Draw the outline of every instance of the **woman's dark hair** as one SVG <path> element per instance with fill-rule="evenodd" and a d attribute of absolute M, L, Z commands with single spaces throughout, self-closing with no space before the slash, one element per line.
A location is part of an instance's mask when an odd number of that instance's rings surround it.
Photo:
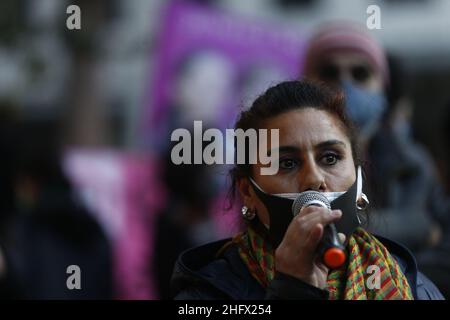
<path fill-rule="evenodd" d="M 345 101 L 344 94 L 339 90 L 335 90 L 325 86 L 325 85 L 307 80 L 301 81 L 290 81 L 282 82 L 270 88 L 257 98 L 253 103 L 249 109 L 241 112 L 235 125 L 235 129 L 260 129 L 267 120 L 292 110 L 296 110 L 304 108 L 312 108 L 325 111 L 339 120 L 343 128 L 351 143 L 352 153 L 355 164 L 360 164 L 360 161 L 354 125 L 345 112 Z M 244 164 L 236 164 L 234 168 L 230 170 L 231 186 L 228 195 L 230 208 L 235 199 L 238 178 L 251 177 L 251 165 L 247 160 Z M 247 146 L 245 149 L 247 153 L 249 149 Z M 245 159 L 249 159 L 248 154 Z"/>

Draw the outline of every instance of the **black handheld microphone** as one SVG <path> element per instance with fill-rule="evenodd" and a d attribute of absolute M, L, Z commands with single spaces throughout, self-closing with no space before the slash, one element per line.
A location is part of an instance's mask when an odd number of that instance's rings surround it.
<path fill-rule="evenodd" d="M 336 228 L 334 224 L 325 225 L 323 236 L 318 248 L 318 253 L 324 263 L 328 268 L 332 269 L 340 267 L 345 262 L 346 258 L 345 249 L 339 240 Z M 319 192 L 315 191 L 304 191 L 295 200 L 292 206 L 292 212 L 295 217 L 303 207 L 314 206 L 324 207 L 330 209 L 332 209 L 327 198 Z"/>

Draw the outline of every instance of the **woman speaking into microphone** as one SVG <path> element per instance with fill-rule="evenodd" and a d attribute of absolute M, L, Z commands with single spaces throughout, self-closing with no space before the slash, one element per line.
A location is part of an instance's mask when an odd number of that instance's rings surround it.
<path fill-rule="evenodd" d="M 305 81 L 290 81 L 276 85 L 257 98 L 249 109 L 240 113 L 235 129 L 279 129 L 278 161 L 279 169 L 275 175 L 262 175 L 260 169 L 265 166 L 259 162 L 238 164 L 231 172 L 232 181 L 231 200 L 242 204 L 242 218 L 245 222 L 244 231 L 231 238 L 186 251 L 179 258 L 175 266 L 171 285 L 175 299 L 344 299 L 349 300 L 372 299 L 382 300 L 395 299 L 411 300 L 416 299 L 442 299 L 440 292 L 426 277 L 417 270 L 415 259 L 407 249 L 397 243 L 368 233 L 361 224 L 360 211 L 365 209 L 368 200 L 362 192 L 362 180 L 354 129 L 344 111 L 344 99 L 342 94 L 317 84 Z M 312 203 L 324 205 L 297 205 L 306 191 L 324 197 L 322 202 L 313 199 Z M 328 245 L 336 255 L 327 263 L 323 248 Z M 259 152 L 253 148 L 246 148 L 247 152 Z M 325 239 L 339 239 L 333 242 L 325 243 Z"/>

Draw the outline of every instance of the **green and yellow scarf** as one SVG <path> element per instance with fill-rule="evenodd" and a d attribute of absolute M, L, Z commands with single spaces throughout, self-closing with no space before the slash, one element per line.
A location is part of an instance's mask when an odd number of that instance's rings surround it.
<path fill-rule="evenodd" d="M 348 300 L 414 300 L 411 289 L 398 264 L 383 245 L 373 236 L 361 228 L 357 228 L 350 237 L 347 244 L 348 256 L 347 263 L 339 269 L 332 270 L 328 275 L 326 288 L 329 293 L 329 300 L 335 300 L 341 299 Z M 275 273 L 274 258 L 274 251 L 266 234 L 248 226 L 247 232 L 238 234 L 231 242 L 237 244 L 240 256 L 247 266 L 253 276 L 265 289 L 273 278 Z M 366 271 L 369 265 L 375 265 L 379 267 L 380 285 L 379 289 L 370 289 L 368 285 L 368 277 L 372 275 Z"/>

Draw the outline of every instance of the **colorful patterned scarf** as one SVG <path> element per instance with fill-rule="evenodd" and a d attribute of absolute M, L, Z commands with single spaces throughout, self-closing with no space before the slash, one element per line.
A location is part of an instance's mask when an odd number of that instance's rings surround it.
<path fill-rule="evenodd" d="M 329 293 L 329 300 L 335 300 L 341 299 L 348 300 L 414 300 L 411 289 L 398 264 L 383 245 L 377 239 L 361 228 L 357 228 L 350 237 L 347 245 L 348 255 L 347 263 L 339 269 L 332 270 L 328 275 L 326 289 Z M 241 233 L 231 240 L 237 244 L 241 258 L 246 264 L 254 278 L 265 288 L 266 288 L 274 276 L 275 271 L 274 264 L 274 251 L 266 233 L 248 226 L 247 232 Z M 370 265 L 379 266 L 379 282 L 374 280 L 375 272 L 367 272 Z"/>

